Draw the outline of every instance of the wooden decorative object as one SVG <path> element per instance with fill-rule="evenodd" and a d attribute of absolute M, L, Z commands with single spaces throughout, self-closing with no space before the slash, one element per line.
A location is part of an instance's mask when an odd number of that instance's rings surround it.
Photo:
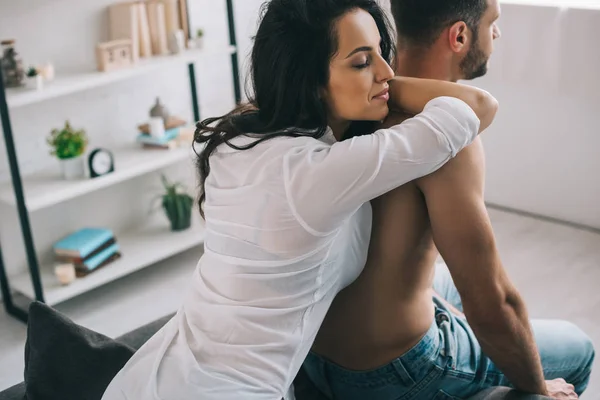
<path fill-rule="evenodd" d="M 99 43 L 96 48 L 97 63 L 97 67 L 99 71 L 105 72 L 130 67 L 134 64 L 133 57 L 133 47 L 131 39 L 120 39 L 107 42 Z"/>
<path fill-rule="evenodd" d="M 183 30 L 186 43 L 190 37 L 190 28 L 188 24 L 188 13 L 187 0 L 178 0 L 179 10 L 179 17 L 182 30 Z"/>

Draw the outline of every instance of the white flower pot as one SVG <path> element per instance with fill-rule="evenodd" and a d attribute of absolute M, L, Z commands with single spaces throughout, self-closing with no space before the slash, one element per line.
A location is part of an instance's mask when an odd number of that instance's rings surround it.
<path fill-rule="evenodd" d="M 64 179 L 69 180 L 81 179 L 85 177 L 85 170 L 84 159 L 83 155 L 77 157 L 68 159 L 62 159 L 58 161 L 60 161 L 62 174 Z"/>
<path fill-rule="evenodd" d="M 37 75 L 34 77 L 27 77 L 26 84 L 27 88 L 35 90 L 42 90 L 44 81 L 43 77 L 41 75 Z"/>
<path fill-rule="evenodd" d="M 202 37 L 198 37 L 194 39 L 195 44 L 195 48 L 199 49 L 203 49 L 204 45 L 204 38 Z"/>

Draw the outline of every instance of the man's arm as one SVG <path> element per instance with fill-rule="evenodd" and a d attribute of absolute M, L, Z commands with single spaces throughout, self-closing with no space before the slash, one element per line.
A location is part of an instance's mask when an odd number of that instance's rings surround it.
<path fill-rule="evenodd" d="M 463 303 L 464 312 L 483 350 L 517 388 L 527 392 L 546 395 L 547 391 L 539 356 L 530 325 L 525 304 L 505 273 L 497 250 L 491 223 L 484 202 L 484 187 L 485 161 L 480 138 L 462 151 L 438 171 L 416 181 L 426 200 L 435 243 L 448 266 Z"/>

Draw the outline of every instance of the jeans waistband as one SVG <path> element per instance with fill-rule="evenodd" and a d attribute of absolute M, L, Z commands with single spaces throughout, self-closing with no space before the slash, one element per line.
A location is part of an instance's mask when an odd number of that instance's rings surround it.
<path fill-rule="evenodd" d="M 438 355 L 440 340 L 438 323 L 435 318 L 429 329 L 417 344 L 398 358 L 403 364 L 411 369 L 418 368 L 423 364 L 433 359 Z"/>
<path fill-rule="evenodd" d="M 325 394 L 331 396 L 331 389 L 329 385 L 329 374 L 335 375 L 336 380 L 360 385 L 368 383 L 373 384 L 391 379 L 399 379 L 408 386 L 414 383 L 413 378 L 419 375 L 421 368 L 424 364 L 431 363 L 438 355 L 440 351 L 440 337 L 437 322 L 435 318 L 430 327 L 416 345 L 397 358 L 382 366 L 371 370 L 356 371 L 347 369 L 336 364 L 314 353 L 309 353 L 305 363 L 305 368 L 313 383 Z"/>

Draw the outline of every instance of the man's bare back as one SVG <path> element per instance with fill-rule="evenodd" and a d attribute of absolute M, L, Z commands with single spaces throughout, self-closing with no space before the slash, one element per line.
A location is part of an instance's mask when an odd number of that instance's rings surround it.
<path fill-rule="evenodd" d="M 433 244 L 426 205 L 421 192 L 413 182 L 394 190 L 372 201 L 373 215 L 373 228 L 368 261 L 363 272 L 355 282 L 339 293 L 334 301 L 314 343 L 313 351 L 346 368 L 353 370 L 367 370 L 381 366 L 398 357 L 417 343 L 429 329 L 434 317 L 434 310 L 431 291 L 435 261 L 437 252 Z M 396 221 L 406 221 L 402 226 Z M 346 330 L 352 326 L 352 333 Z"/>
<path fill-rule="evenodd" d="M 387 193 L 372 201 L 373 218 L 372 231 L 367 263 L 363 272 L 357 280 L 337 295 L 325 319 L 313 346 L 313 351 L 346 368 L 353 370 L 367 370 L 381 366 L 400 356 L 419 342 L 432 324 L 434 315 L 433 292 L 432 288 L 435 262 L 439 253 L 434 245 L 428 211 L 424 196 L 417 184 L 412 182 Z M 481 172 L 485 169 L 483 147 L 478 137 L 474 143 L 457 156 L 463 161 L 445 168 L 476 168 Z M 394 114 L 385 122 L 385 126 L 398 123 L 406 119 L 408 115 Z M 352 332 L 346 330 L 351 326 Z"/>

